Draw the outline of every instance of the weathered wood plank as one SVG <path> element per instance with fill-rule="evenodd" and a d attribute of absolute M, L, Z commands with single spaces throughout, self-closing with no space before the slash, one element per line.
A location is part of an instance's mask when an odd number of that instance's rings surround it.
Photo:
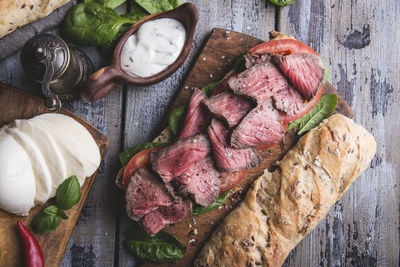
<path fill-rule="evenodd" d="M 253 35 L 262 39 L 268 39 L 268 31 L 274 28 L 275 24 L 275 8 L 266 5 L 264 1 L 257 0 L 245 1 L 208 1 L 197 0 L 191 1 L 196 5 L 200 13 L 199 23 L 196 30 L 195 38 L 192 50 L 188 58 L 182 67 L 171 77 L 161 83 L 148 87 L 135 88 L 131 87 L 127 90 L 126 107 L 124 138 L 124 149 L 145 141 L 149 141 L 157 135 L 161 129 L 160 126 L 168 106 L 177 90 L 188 72 L 202 47 L 204 42 L 213 28 L 218 27 L 229 29 Z M 133 224 L 127 217 L 124 208 L 121 214 L 120 235 L 119 266 L 130 266 L 134 265 L 134 259 L 123 247 L 124 232 Z"/>
<path fill-rule="evenodd" d="M 400 2 L 395 1 L 321 1 L 303 0 L 280 10 L 278 30 L 290 34 L 314 48 L 327 61 L 332 73 L 331 82 L 352 106 L 355 114 L 355 121 L 365 126 L 376 137 L 378 145 L 377 155 L 369 168 L 332 209 L 325 220 L 290 254 L 284 266 L 397 266 L 399 262 L 399 190 L 397 186 L 399 181 L 400 157 L 396 150 L 400 142 L 398 130 L 399 126 L 398 118 L 400 114 L 399 103 L 399 56 L 400 34 L 399 28 L 391 25 L 399 25 Z"/>

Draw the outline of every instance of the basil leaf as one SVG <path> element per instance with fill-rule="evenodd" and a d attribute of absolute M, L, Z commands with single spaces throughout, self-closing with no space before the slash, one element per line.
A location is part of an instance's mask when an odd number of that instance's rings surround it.
<path fill-rule="evenodd" d="M 203 87 L 201 90 L 206 96 L 210 96 L 210 95 L 214 89 L 218 86 L 219 82 L 214 82 L 210 83 Z"/>
<path fill-rule="evenodd" d="M 295 2 L 297 1 L 295 0 L 269 0 L 269 2 L 277 6 L 280 6 L 281 7 L 289 5 L 294 3 Z"/>
<path fill-rule="evenodd" d="M 245 62 L 246 62 L 244 57 L 242 54 L 242 56 L 238 58 L 235 62 L 233 66 L 234 71 L 237 73 L 239 73 L 245 70 Z"/>
<path fill-rule="evenodd" d="M 69 10 L 64 20 L 64 32 L 67 38 L 78 44 L 83 45 L 95 46 L 110 45 L 114 42 L 120 33 L 119 31 L 122 25 L 127 24 L 131 24 L 135 21 L 128 17 L 121 17 L 111 8 L 102 5 L 96 2 L 91 1 L 91 2 L 78 4 Z"/>
<path fill-rule="evenodd" d="M 106 7 L 112 8 L 113 9 L 121 5 L 127 1 L 128 0 L 86 0 L 83 2 L 87 3 L 91 2 L 95 2 L 102 5 Z"/>
<path fill-rule="evenodd" d="M 148 12 L 151 14 L 168 10 L 175 8 L 184 2 L 181 0 L 136 0 L 134 1 L 138 4 Z"/>
<path fill-rule="evenodd" d="M 169 126 L 173 134 L 176 135 L 179 133 L 183 126 L 187 110 L 188 109 L 184 106 L 180 106 L 180 107 L 175 108 L 171 113 L 168 119 L 169 123 Z"/>
<path fill-rule="evenodd" d="M 225 192 L 220 194 L 215 202 L 206 207 L 201 206 L 197 205 L 193 208 L 192 215 L 194 216 L 206 213 L 216 208 L 225 204 L 229 194 L 229 190 Z"/>
<path fill-rule="evenodd" d="M 122 166 L 126 166 L 132 157 L 139 152 L 143 150 L 155 147 L 163 146 L 167 145 L 167 143 L 163 143 L 149 142 L 150 143 L 145 143 L 137 145 L 133 147 L 129 148 L 125 150 L 119 154 L 119 158 L 122 165 Z"/>
<path fill-rule="evenodd" d="M 67 220 L 68 218 L 68 217 L 65 212 L 65 211 L 60 209 L 58 212 L 58 215 L 63 219 Z"/>
<path fill-rule="evenodd" d="M 338 100 L 338 98 L 336 94 L 330 94 L 322 96 L 317 105 L 307 114 L 302 118 L 305 118 L 301 121 L 299 130 L 297 134 L 300 135 L 311 130 L 312 129 L 317 126 L 335 110 Z"/>
<path fill-rule="evenodd" d="M 58 214 L 59 210 L 56 206 L 52 205 L 50 206 L 49 206 L 44 209 L 34 217 L 31 223 L 32 229 L 37 233 L 43 234 L 44 233 L 48 233 L 54 231 L 58 226 L 60 224 L 61 218 Z"/>
<path fill-rule="evenodd" d="M 153 237 L 150 237 L 145 231 L 137 227 L 132 229 L 127 233 L 127 238 L 123 241 L 128 250 L 141 260 L 146 261 L 152 262 L 161 263 L 172 261 L 182 258 L 186 252 L 186 248 L 177 238 L 170 234 L 162 230 Z"/>
<path fill-rule="evenodd" d="M 74 175 L 65 180 L 63 183 L 61 183 L 57 189 L 56 194 L 56 205 L 61 209 L 66 210 L 71 208 L 77 203 L 78 203 L 81 197 L 80 185 L 78 180 L 76 176 Z"/>

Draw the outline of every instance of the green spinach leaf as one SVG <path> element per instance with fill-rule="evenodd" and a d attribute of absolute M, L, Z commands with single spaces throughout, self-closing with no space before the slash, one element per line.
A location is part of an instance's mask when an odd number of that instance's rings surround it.
<path fill-rule="evenodd" d="M 111 8 L 102 5 L 96 2 L 90 2 L 86 3 L 81 3 L 70 9 L 64 20 L 64 32 L 67 38 L 78 44 L 83 45 L 95 46 L 110 45 L 112 44 L 120 33 L 120 28 L 125 24 L 131 24 L 135 22 L 132 18 L 126 17 L 121 17 Z"/>
<path fill-rule="evenodd" d="M 119 154 L 119 158 L 122 165 L 122 166 L 126 166 L 132 157 L 139 152 L 143 150 L 155 147 L 163 146 L 167 145 L 167 143 L 163 143 L 149 142 L 150 143 L 145 143 L 137 145 L 133 147 L 129 148 L 125 150 Z"/>
<path fill-rule="evenodd" d="M 144 261 L 162 263 L 176 260 L 182 258 L 186 252 L 186 248 L 177 238 L 170 234 L 164 231 L 161 231 L 153 237 L 151 237 L 143 230 L 137 227 L 130 229 L 127 234 L 127 238 L 123 241 L 128 250 L 140 259 Z"/>
<path fill-rule="evenodd" d="M 169 125 L 170 128 L 173 134 L 176 135 L 179 133 L 183 126 L 187 110 L 187 107 L 183 106 L 181 106 L 176 108 L 171 112 L 171 113 L 168 119 Z"/>
<path fill-rule="evenodd" d="M 269 2 L 277 6 L 280 6 L 281 7 L 289 5 L 294 3 L 295 2 L 297 1 L 295 0 L 269 0 Z"/>
<path fill-rule="evenodd" d="M 295 121 L 289 123 L 287 128 L 286 132 L 288 132 L 298 126 L 305 118 L 307 114 L 305 115 L 304 116 L 300 118 Z"/>
<path fill-rule="evenodd" d="M 148 12 L 151 14 L 168 10 L 175 8 L 184 2 L 181 0 L 135 0 L 137 4 L 138 4 Z"/>
<path fill-rule="evenodd" d="M 338 100 L 338 98 L 336 94 L 330 94 L 322 96 L 317 105 L 307 114 L 303 117 L 304 119 L 300 122 L 299 126 L 299 130 L 297 134 L 300 135 L 309 131 L 315 127 L 326 118 L 335 110 Z"/>
<path fill-rule="evenodd" d="M 210 205 L 206 207 L 200 206 L 198 205 L 193 208 L 192 215 L 194 216 L 206 213 L 216 208 L 225 204 L 229 194 L 229 191 L 222 193 L 218 196 L 218 197 L 216 201 Z"/>
<path fill-rule="evenodd" d="M 84 2 L 86 3 L 95 2 L 102 5 L 106 7 L 112 8 L 113 9 L 121 5 L 127 1 L 128 0 L 85 0 Z"/>
<path fill-rule="evenodd" d="M 81 197 L 80 185 L 78 180 L 76 176 L 74 175 L 65 180 L 63 183 L 61 183 L 57 189 L 56 194 L 56 204 L 58 208 L 65 210 L 72 208 L 76 203 L 78 203 Z"/>
<path fill-rule="evenodd" d="M 218 86 L 219 82 L 214 82 L 210 83 L 203 87 L 201 90 L 205 95 L 210 96 L 210 95 L 214 89 Z"/>
<path fill-rule="evenodd" d="M 323 84 L 327 83 L 330 77 L 330 70 L 328 65 L 324 59 L 321 58 L 323 57 L 320 57 L 324 65 L 324 71 L 325 69 L 324 75 Z"/>
<path fill-rule="evenodd" d="M 58 226 L 60 224 L 61 218 L 59 214 L 59 210 L 57 206 L 51 205 L 42 210 L 42 211 L 35 216 L 31 223 L 32 229 L 37 233 L 43 234 L 44 233 L 48 233 L 54 231 Z"/>

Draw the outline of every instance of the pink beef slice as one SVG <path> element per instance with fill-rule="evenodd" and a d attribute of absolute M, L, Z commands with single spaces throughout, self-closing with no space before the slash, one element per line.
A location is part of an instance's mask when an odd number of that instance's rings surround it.
<path fill-rule="evenodd" d="M 207 98 L 205 94 L 201 90 L 194 88 L 189 104 L 187 113 L 185 119 L 184 126 L 180 134 L 178 139 L 182 139 L 188 137 L 204 132 L 209 124 L 210 120 L 210 116 L 208 116 L 207 111 L 201 106 L 201 102 Z"/>
<path fill-rule="evenodd" d="M 278 120 L 279 116 L 279 112 L 273 107 L 272 100 L 268 98 L 268 100 L 259 105 L 251 111 L 249 113 L 233 131 L 231 135 L 230 142 L 231 146 L 238 148 L 243 148 L 269 144 L 277 143 L 284 137 L 284 130 L 282 124 Z"/>
<path fill-rule="evenodd" d="M 245 66 L 246 68 L 250 68 L 252 66 L 257 64 L 264 63 L 271 60 L 271 56 L 269 54 L 259 55 L 253 54 L 247 53 L 249 54 L 244 55 L 245 61 Z"/>
<path fill-rule="evenodd" d="M 145 169 L 138 169 L 132 176 L 127 188 L 125 197 L 126 199 L 126 208 L 128 216 L 132 219 L 137 221 L 143 216 L 157 209 L 161 206 L 169 206 L 172 202 L 168 193 L 164 185 L 153 172 Z"/>
<path fill-rule="evenodd" d="M 168 225 L 174 223 L 178 222 L 191 215 L 192 211 L 191 202 L 187 200 L 182 200 L 176 199 L 170 206 L 162 207 L 150 213 L 145 215 L 141 223 L 144 230 L 151 236 L 153 236 Z"/>
<path fill-rule="evenodd" d="M 285 113 L 289 116 L 293 116 L 300 112 L 303 108 L 305 99 L 303 97 L 294 87 L 290 85 L 286 88 L 276 93 L 272 96 L 276 109 L 277 109 Z"/>
<path fill-rule="evenodd" d="M 211 158 L 207 156 L 204 160 L 194 163 L 190 169 L 182 175 L 175 180 L 179 186 L 179 190 L 182 194 L 186 195 L 190 194 L 196 203 L 203 206 L 207 206 L 215 202 L 219 194 L 220 176 L 219 172 L 215 169 L 214 164 Z"/>
<path fill-rule="evenodd" d="M 323 63 L 319 56 L 312 54 L 293 54 L 295 55 L 277 56 L 273 56 L 273 61 L 278 65 L 280 69 L 284 74 L 301 94 L 308 100 L 312 98 L 321 86 L 323 82 L 325 72 Z"/>
<path fill-rule="evenodd" d="M 264 62 L 266 63 L 257 64 L 252 66 L 239 74 L 228 79 L 227 83 L 234 93 L 238 95 L 242 95 L 254 99 L 258 104 L 262 103 L 273 95 L 277 92 L 289 86 L 289 82 L 283 75 L 276 65 L 269 61 Z"/>
<path fill-rule="evenodd" d="M 242 148 L 240 149 L 229 146 L 227 142 L 228 130 L 223 124 L 222 122 L 216 119 L 213 119 L 208 129 L 208 133 L 210 140 L 214 157 L 218 170 L 225 172 L 233 172 L 245 169 L 253 168 L 261 163 L 262 159 L 258 152 L 252 148 Z"/>
<path fill-rule="evenodd" d="M 236 126 L 245 115 L 250 111 L 252 104 L 250 101 L 240 96 L 238 96 L 229 91 L 227 91 L 211 97 L 207 99 L 203 100 L 203 103 L 212 114 L 217 117 L 224 120 L 230 128 Z"/>
<path fill-rule="evenodd" d="M 169 182 L 175 178 L 183 174 L 189 170 L 194 163 L 202 160 L 210 153 L 210 144 L 205 134 L 199 134 L 183 139 L 179 140 L 173 144 L 162 149 L 156 152 L 151 152 L 150 158 L 153 170 L 157 172 L 165 183 Z"/>

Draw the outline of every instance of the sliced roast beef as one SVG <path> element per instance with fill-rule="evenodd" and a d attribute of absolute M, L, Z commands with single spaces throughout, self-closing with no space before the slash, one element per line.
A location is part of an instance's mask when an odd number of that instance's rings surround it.
<path fill-rule="evenodd" d="M 126 207 L 128 216 L 133 220 L 137 220 L 143 216 L 157 209 L 161 206 L 169 206 L 172 202 L 165 186 L 162 182 L 158 180 L 155 174 L 148 170 L 144 169 L 138 169 L 132 176 L 127 188 L 125 198 L 126 196 Z"/>
<path fill-rule="evenodd" d="M 292 54 L 294 55 L 276 56 L 273 57 L 273 61 L 278 65 L 281 70 L 288 78 L 295 88 L 300 91 L 302 95 L 308 99 L 312 98 L 321 86 L 323 81 L 325 72 L 323 63 L 319 56 L 312 54 Z"/>
<path fill-rule="evenodd" d="M 284 89 L 275 93 L 272 98 L 273 98 L 274 102 L 276 108 L 281 111 L 286 113 L 287 116 L 293 116 L 299 112 L 300 111 L 301 111 L 304 105 L 304 99 L 302 95 L 291 85 Z"/>
<path fill-rule="evenodd" d="M 257 64 L 264 63 L 267 61 L 270 61 L 270 57 L 272 57 L 268 54 L 261 55 L 251 54 L 250 53 L 245 55 L 244 54 L 245 62 L 245 66 L 246 68 L 250 68 L 252 66 Z"/>
<path fill-rule="evenodd" d="M 179 191 L 184 194 L 190 194 L 193 198 L 196 203 L 203 206 L 207 206 L 213 203 L 217 198 L 219 194 L 220 176 L 219 172 L 215 169 L 214 164 L 211 158 L 207 156 L 204 160 L 194 163 L 190 169 L 182 175 L 175 180 L 179 185 Z"/>
<path fill-rule="evenodd" d="M 227 123 L 230 128 L 236 126 L 244 116 L 248 113 L 251 108 L 251 102 L 244 98 L 236 95 L 229 91 L 227 91 L 211 97 L 207 99 L 203 100 L 203 104 L 207 107 L 210 112 L 217 117 L 223 119 Z"/>
<path fill-rule="evenodd" d="M 187 200 L 177 200 L 169 206 L 162 207 L 150 213 L 145 215 L 141 223 L 144 229 L 150 236 L 154 236 L 156 234 L 162 229 L 168 225 L 174 223 L 178 222 L 192 214 L 191 202 Z"/>
<path fill-rule="evenodd" d="M 259 64 L 254 65 L 239 74 L 228 79 L 228 84 L 235 94 L 249 97 L 255 100 L 259 104 L 263 102 L 277 92 L 285 88 L 289 85 L 288 81 L 282 74 L 275 64 L 270 61 L 266 61 L 265 63 Z"/>
<path fill-rule="evenodd" d="M 211 144 L 214 157 L 217 167 L 220 171 L 227 172 L 233 172 L 254 167 L 260 164 L 262 159 L 256 150 L 252 148 L 242 148 L 240 149 L 229 146 L 227 142 L 228 130 L 223 124 L 222 122 L 216 119 L 213 119 L 207 131 L 210 139 Z"/>
<path fill-rule="evenodd" d="M 201 101 L 207 98 L 205 94 L 201 90 L 194 88 L 189 104 L 187 113 L 185 119 L 184 126 L 178 138 L 181 139 L 201 133 L 205 131 L 210 122 L 210 118 L 207 113 L 201 105 Z"/>
<path fill-rule="evenodd" d="M 230 142 L 231 146 L 238 148 L 243 148 L 268 144 L 278 143 L 284 135 L 284 129 L 282 125 L 278 120 L 279 112 L 273 107 L 272 100 L 268 99 L 248 113 L 247 115 L 234 130 L 231 135 Z"/>
<path fill-rule="evenodd" d="M 166 183 L 188 171 L 194 163 L 202 160 L 210 153 L 210 144 L 205 134 L 199 134 L 183 139 L 179 140 L 175 143 L 156 152 L 151 152 L 150 158 L 153 170 L 157 172 L 165 183 Z"/>

